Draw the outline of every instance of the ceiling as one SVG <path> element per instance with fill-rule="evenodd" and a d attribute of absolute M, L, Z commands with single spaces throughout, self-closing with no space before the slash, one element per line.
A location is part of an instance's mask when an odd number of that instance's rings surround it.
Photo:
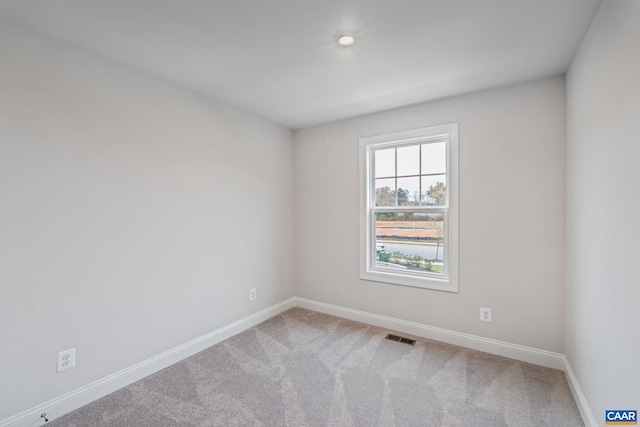
<path fill-rule="evenodd" d="M 213 97 L 293 129 L 444 97 L 560 74 L 566 70 L 602 0 L 207 0 L 0 0 L 0 15 L 51 37 L 84 47 L 97 53 Z M 358 32 L 357 44 L 349 48 L 339 47 L 334 41 L 334 34 L 341 29 L 352 29 Z"/>

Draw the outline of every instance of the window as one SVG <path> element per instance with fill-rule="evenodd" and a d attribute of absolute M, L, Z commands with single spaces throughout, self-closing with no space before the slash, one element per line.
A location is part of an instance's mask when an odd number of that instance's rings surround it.
<path fill-rule="evenodd" d="M 360 139 L 360 195 L 361 215 L 360 278 L 364 279 L 402 285 L 457 292 L 458 248 L 458 147 L 457 138 L 458 124 L 450 124 Z"/>

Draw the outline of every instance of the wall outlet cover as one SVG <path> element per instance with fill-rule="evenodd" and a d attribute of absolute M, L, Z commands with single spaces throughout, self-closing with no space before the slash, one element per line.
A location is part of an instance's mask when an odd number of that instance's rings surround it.
<path fill-rule="evenodd" d="M 70 349 L 62 351 L 58 353 L 57 364 L 57 372 L 61 372 L 75 367 L 75 348 Z"/>

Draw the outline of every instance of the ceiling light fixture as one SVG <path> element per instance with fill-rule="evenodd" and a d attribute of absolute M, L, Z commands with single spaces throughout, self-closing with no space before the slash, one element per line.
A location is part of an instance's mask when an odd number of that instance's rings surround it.
<path fill-rule="evenodd" d="M 341 30 L 334 35 L 334 38 L 338 45 L 344 47 L 352 46 L 356 40 L 357 32 L 353 30 Z"/>

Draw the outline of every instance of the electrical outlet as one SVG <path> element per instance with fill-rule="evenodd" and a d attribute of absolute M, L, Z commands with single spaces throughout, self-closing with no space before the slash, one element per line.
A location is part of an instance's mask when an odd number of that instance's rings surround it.
<path fill-rule="evenodd" d="M 481 307 L 480 310 L 480 320 L 482 321 L 491 322 L 492 320 L 492 310 L 491 308 L 487 308 Z"/>
<path fill-rule="evenodd" d="M 75 367 L 75 348 L 73 348 L 68 350 L 62 351 L 58 353 L 57 364 L 57 372 L 61 372 L 68 369 Z"/>
<path fill-rule="evenodd" d="M 249 291 L 249 299 L 251 300 L 255 300 L 256 298 L 256 288 L 251 288 Z"/>

